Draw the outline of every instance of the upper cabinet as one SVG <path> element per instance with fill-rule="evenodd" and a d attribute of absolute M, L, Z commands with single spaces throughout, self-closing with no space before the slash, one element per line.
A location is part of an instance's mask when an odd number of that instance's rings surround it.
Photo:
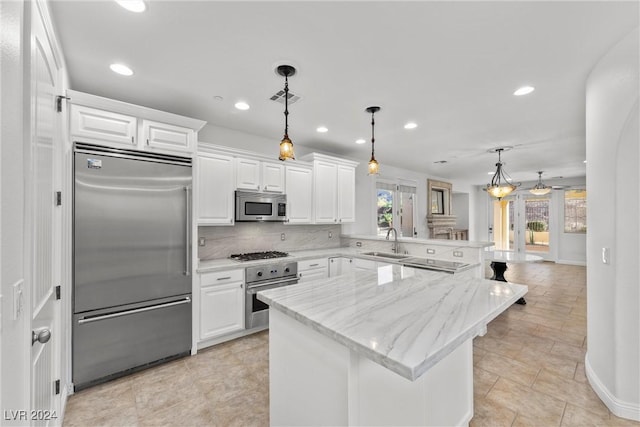
<path fill-rule="evenodd" d="M 197 169 L 195 182 L 197 198 L 197 221 L 199 225 L 234 225 L 234 219 L 234 158 L 223 154 L 205 153 L 200 153 L 197 158 Z"/>
<path fill-rule="evenodd" d="M 282 164 L 261 161 L 253 159 L 237 157 L 236 160 L 236 189 L 243 190 L 261 192 L 284 193 L 285 189 L 285 170 Z"/>
<path fill-rule="evenodd" d="M 108 146 L 179 155 L 186 155 L 191 157 L 195 149 L 197 138 L 197 132 L 204 126 L 205 122 L 190 118 L 105 98 L 69 90 L 66 95 L 70 98 L 70 119 L 69 127 L 72 140 Z"/>
<path fill-rule="evenodd" d="M 299 165 L 294 166 L 287 164 L 286 169 L 287 221 L 287 223 L 296 224 L 311 224 L 313 220 L 313 168 Z"/>
<path fill-rule="evenodd" d="M 71 105 L 70 114 L 70 133 L 72 137 L 77 137 L 89 139 L 89 142 L 106 142 L 128 148 L 136 148 L 138 143 L 137 138 L 137 118 L 130 116 L 79 105 Z"/>
<path fill-rule="evenodd" d="M 142 141 L 148 147 L 152 149 L 182 151 L 189 152 L 193 152 L 196 141 L 195 133 L 192 129 L 143 119 L 141 128 L 142 130 Z"/>
<path fill-rule="evenodd" d="M 314 223 L 344 223 L 355 222 L 355 169 L 358 163 L 317 153 L 313 153 L 304 158 L 313 162 L 313 189 Z"/>

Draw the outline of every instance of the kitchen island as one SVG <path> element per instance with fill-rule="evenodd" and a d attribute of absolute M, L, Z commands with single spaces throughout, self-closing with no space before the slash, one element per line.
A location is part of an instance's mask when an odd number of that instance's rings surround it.
<path fill-rule="evenodd" d="M 472 339 L 485 330 L 487 324 L 527 292 L 526 286 L 386 264 L 371 272 L 361 272 L 260 292 L 257 298 L 270 305 L 270 425 L 467 425 L 473 414 Z"/>

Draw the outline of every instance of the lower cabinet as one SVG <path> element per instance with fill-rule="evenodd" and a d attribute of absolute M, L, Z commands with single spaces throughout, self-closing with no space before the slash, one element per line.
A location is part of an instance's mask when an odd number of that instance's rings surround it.
<path fill-rule="evenodd" d="M 200 340 L 206 340 L 244 329 L 244 300 L 245 294 L 243 269 L 223 272 L 205 273 L 201 274 L 200 305 Z"/>
<path fill-rule="evenodd" d="M 329 277 L 334 277 L 350 273 L 354 271 L 354 261 L 352 258 L 342 257 L 334 257 L 329 259 Z"/>
<path fill-rule="evenodd" d="M 321 278 L 328 278 L 328 258 L 317 258 L 319 259 L 304 260 L 298 262 L 298 273 L 299 283 L 303 283 L 309 281 Z"/>
<path fill-rule="evenodd" d="M 377 262 L 375 261 L 363 259 L 356 258 L 355 260 L 354 258 L 354 267 L 355 271 L 361 270 L 360 271 L 364 270 L 373 271 L 377 269 Z"/>

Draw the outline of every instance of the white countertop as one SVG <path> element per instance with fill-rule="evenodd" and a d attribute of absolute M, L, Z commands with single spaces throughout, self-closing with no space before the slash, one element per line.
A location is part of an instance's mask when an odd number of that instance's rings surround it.
<path fill-rule="evenodd" d="M 402 243 L 416 243 L 428 245 L 434 245 L 455 247 L 462 248 L 466 247 L 473 248 L 483 248 L 495 246 L 493 242 L 476 241 L 458 240 L 436 239 L 409 238 L 405 237 L 399 237 L 397 240 Z M 365 240 L 376 240 L 387 241 L 386 237 L 367 235 L 341 235 L 342 238 L 358 239 Z"/>
<path fill-rule="evenodd" d="M 259 292 L 258 298 L 283 313 L 410 380 L 415 380 L 465 341 L 478 335 L 487 324 L 527 292 L 526 286 L 392 265 L 388 265 L 375 271 L 350 274 Z"/>
<path fill-rule="evenodd" d="M 495 251 L 489 251 L 485 252 L 485 260 L 494 262 L 515 263 L 519 263 L 540 262 L 544 260 L 544 258 L 540 256 L 536 255 L 512 251 L 497 250 Z"/>

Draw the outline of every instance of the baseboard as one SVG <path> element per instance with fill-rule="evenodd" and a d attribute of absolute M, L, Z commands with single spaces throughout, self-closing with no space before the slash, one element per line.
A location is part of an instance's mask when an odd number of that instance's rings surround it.
<path fill-rule="evenodd" d="M 556 263 L 559 264 L 574 265 L 581 266 L 585 266 L 587 265 L 586 261 L 582 261 L 566 260 L 557 260 Z"/>
<path fill-rule="evenodd" d="M 610 392 L 607 388 L 599 379 L 590 365 L 588 354 L 585 357 L 585 370 L 587 378 L 592 388 L 598 396 L 613 414 L 621 418 L 640 421 L 640 404 L 638 403 L 625 402 L 620 400 Z"/>

